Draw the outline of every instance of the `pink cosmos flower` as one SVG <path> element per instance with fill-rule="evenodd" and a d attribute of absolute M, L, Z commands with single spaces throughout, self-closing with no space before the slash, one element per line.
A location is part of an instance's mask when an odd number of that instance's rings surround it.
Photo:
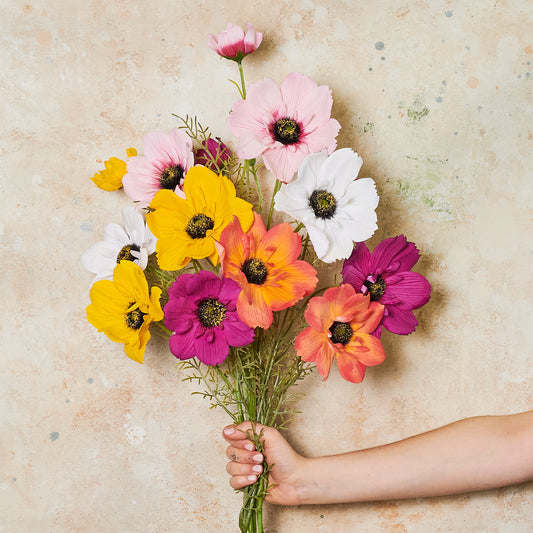
<path fill-rule="evenodd" d="M 139 202 L 139 207 L 146 207 L 151 201 L 156 193 L 161 189 L 177 190 L 182 186 L 185 175 L 189 168 L 194 165 L 194 158 L 191 138 L 183 131 L 176 129 L 167 134 L 163 132 L 150 132 L 143 138 L 143 150 L 144 156 L 129 157 L 127 164 L 127 172 L 122 181 L 125 193 L 134 201 Z"/>
<path fill-rule="evenodd" d="M 169 300 L 164 309 L 164 322 L 166 327 L 174 332 L 169 341 L 170 350 L 179 359 L 184 360 L 196 356 L 203 364 L 214 365 L 222 363 L 228 355 L 230 346 L 240 347 L 250 344 L 254 338 L 254 330 L 243 323 L 240 319 L 236 309 L 236 302 L 241 290 L 236 282 L 228 278 L 218 278 L 213 272 L 201 271 L 195 274 L 181 274 L 169 289 Z"/>
<path fill-rule="evenodd" d="M 228 119 L 228 126 L 231 132 L 239 138 L 238 156 L 248 160 L 262 155 L 266 167 L 274 174 L 275 178 L 287 183 L 292 179 L 301 162 L 309 154 L 326 149 L 329 154 L 336 149 L 336 137 L 340 129 L 340 125 L 337 120 L 331 118 L 332 97 L 330 89 L 326 86 L 318 86 L 310 77 L 294 72 L 284 79 L 279 88 L 272 79 L 266 79 L 256 83 L 249 88 L 246 99 L 236 102 Z"/>
<path fill-rule="evenodd" d="M 406 335 L 414 331 L 418 322 L 412 311 L 424 305 L 430 298 L 431 285 L 421 274 L 409 271 L 418 261 L 419 253 L 414 243 L 407 241 L 405 236 L 401 235 L 380 242 L 371 254 L 364 243 L 358 243 L 350 257 L 345 261 L 342 272 L 344 282 L 351 284 L 358 293 L 369 294 L 372 301 L 376 301 L 385 306 L 384 317 L 374 334 L 380 338 L 382 326 L 393 333 Z"/>
<path fill-rule="evenodd" d="M 205 141 L 202 141 L 201 145 L 202 147 L 194 150 L 195 164 L 204 166 L 218 173 L 223 172 L 227 167 L 231 156 L 231 152 L 225 143 L 223 143 L 219 137 L 214 138 L 210 138 Z"/>
<path fill-rule="evenodd" d="M 247 24 L 246 34 L 241 27 L 230 23 L 223 32 L 216 37 L 210 33 L 208 37 L 208 46 L 224 58 L 236 61 L 240 63 L 245 56 L 254 52 L 259 46 L 262 40 L 262 33 L 255 31 L 250 23 Z"/>

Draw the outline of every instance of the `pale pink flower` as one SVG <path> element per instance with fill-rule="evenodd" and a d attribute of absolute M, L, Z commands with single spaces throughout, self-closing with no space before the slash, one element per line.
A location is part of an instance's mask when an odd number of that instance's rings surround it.
<path fill-rule="evenodd" d="M 139 202 L 140 207 L 147 207 L 156 193 L 161 189 L 169 189 L 179 191 L 187 171 L 194 163 L 192 139 L 183 131 L 176 129 L 167 134 L 163 132 L 150 132 L 143 138 L 143 156 L 130 157 L 127 162 L 127 172 L 122 181 L 125 193 L 134 201 Z"/>
<path fill-rule="evenodd" d="M 236 102 L 228 119 L 228 126 L 231 132 L 239 138 L 238 156 L 248 160 L 262 155 L 265 166 L 273 173 L 275 177 L 285 183 L 290 182 L 303 159 L 309 154 L 326 149 L 329 154 L 336 149 L 336 137 L 340 129 L 340 123 L 331 117 L 332 98 L 330 88 L 324 85 L 319 87 L 310 77 L 294 72 L 284 79 L 279 88 L 272 79 L 266 79 L 256 83 L 249 88 L 246 99 Z"/>
<path fill-rule="evenodd" d="M 210 33 L 208 37 L 208 46 L 224 58 L 236 61 L 240 63 L 245 56 L 254 52 L 259 46 L 262 40 L 262 33 L 255 31 L 250 23 L 248 23 L 246 33 L 240 26 L 229 23 L 223 32 L 216 37 Z"/>

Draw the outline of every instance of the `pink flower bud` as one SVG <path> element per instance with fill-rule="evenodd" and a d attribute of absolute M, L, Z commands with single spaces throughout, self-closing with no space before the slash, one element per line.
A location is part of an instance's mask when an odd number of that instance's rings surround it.
<path fill-rule="evenodd" d="M 210 169 L 219 173 L 224 171 L 231 156 L 231 153 L 228 147 L 218 138 L 210 138 L 206 141 L 202 141 L 201 145 L 202 147 L 194 150 L 195 164 L 205 166 Z"/>
<path fill-rule="evenodd" d="M 210 33 L 208 37 L 208 45 L 221 56 L 227 59 L 236 61 L 240 63 L 245 56 L 254 52 L 258 47 L 262 40 L 262 33 L 255 31 L 250 23 L 248 23 L 246 33 L 240 26 L 229 23 L 223 32 L 216 37 Z"/>

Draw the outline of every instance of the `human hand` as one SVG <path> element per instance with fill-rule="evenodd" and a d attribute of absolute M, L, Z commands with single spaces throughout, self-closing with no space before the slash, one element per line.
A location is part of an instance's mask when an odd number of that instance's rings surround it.
<path fill-rule="evenodd" d="M 296 505 L 300 503 L 298 491 L 302 484 L 302 476 L 307 459 L 296 453 L 279 431 L 273 428 L 259 424 L 254 424 L 255 431 L 258 435 L 263 431 L 261 438 L 264 445 L 264 455 L 256 451 L 253 442 L 248 439 L 247 432 L 252 429 L 252 424 L 248 421 L 237 426 L 231 425 L 223 429 L 223 436 L 230 445 L 225 452 L 230 460 L 227 465 L 226 470 L 231 475 L 230 484 L 236 490 L 255 483 L 263 470 L 262 462 L 264 461 L 271 466 L 268 476 L 268 483 L 269 489 L 265 500 L 270 503 L 282 505 Z"/>

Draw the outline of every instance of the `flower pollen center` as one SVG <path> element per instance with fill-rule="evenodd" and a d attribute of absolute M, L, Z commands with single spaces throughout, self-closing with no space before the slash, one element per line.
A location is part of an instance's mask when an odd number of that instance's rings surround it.
<path fill-rule="evenodd" d="M 368 279 L 363 282 L 363 286 L 367 287 L 370 297 L 371 301 L 379 301 L 383 296 L 385 292 L 386 288 L 386 283 L 384 279 L 379 275 L 378 275 L 375 282 L 373 282 Z"/>
<path fill-rule="evenodd" d="M 184 174 L 184 170 L 182 166 L 178 165 L 174 165 L 169 167 L 168 167 L 161 172 L 160 179 L 160 184 L 162 189 L 169 189 L 173 190 L 180 184 Z"/>
<path fill-rule="evenodd" d="M 349 323 L 344 322 L 334 321 L 332 325 L 329 329 L 331 335 L 330 339 L 332 343 L 339 343 L 344 345 L 348 343 L 351 339 L 353 335 L 353 331 Z"/>
<path fill-rule="evenodd" d="M 241 270 L 245 275 L 248 282 L 254 284 L 258 285 L 262 285 L 266 281 L 268 274 L 268 270 L 265 264 L 260 259 L 254 258 L 250 258 L 245 261 L 241 266 Z"/>
<path fill-rule="evenodd" d="M 314 190 L 309 199 L 309 205 L 317 218 L 326 219 L 330 219 L 336 214 L 337 204 L 335 197 L 329 192 L 325 190 Z"/>
<path fill-rule="evenodd" d="M 299 141 L 301 132 L 300 127 L 296 121 L 287 117 L 278 119 L 273 125 L 273 129 L 272 132 L 275 139 L 281 143 L 285 145 L 295 144 Z"/>
<path fill-rule="evenodd" d="M 189 221 L 186 227 L 186 231 L 189 236 L 193 239 L 198 239 L 205 238 L 208 230 L 212 230 L 214 227 L 214 222 L 211 218 L 204 214 L 200 213 L 193 216 Z"/>
<path fill-rule="evenodd" d="M 143 324 L 146 313 L 144 313 L 137 308 L 127 313 L 125 317 L 125 322 L 128 327 L 134 330 L 140 329 Z M 136 302 L 131 302 L 128 307 L 131 307 Z"/>
<path fill-rule="evenodd" d="M 130 244 L 122 247 L 117 256 L 116 260 L 117 264 L 122 260 L 132 261 L 133 262 L 136 258 L 132 255 L 131 250 L 138 252 L 140 251 L 140 247 L 138 245 L 134 244 Z"/>
<path fill-rule="evenodd" d="M 197 314 L 201 324 L 205 327 L 208 328 L 219 326 L 224 320 L 226 316 L 226 307 L 219 301 L 215 299 L 209 298 L 201 301 L 198 306 Z"/>

